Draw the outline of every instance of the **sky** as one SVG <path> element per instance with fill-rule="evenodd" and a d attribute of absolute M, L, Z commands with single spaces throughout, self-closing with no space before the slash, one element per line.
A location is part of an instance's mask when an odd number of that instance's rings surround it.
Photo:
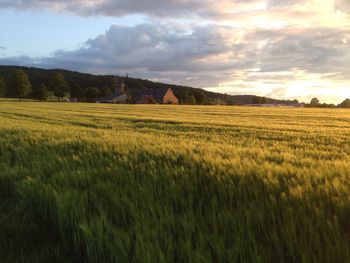
<path fill-rule="evenodd" d="M 46 68 L 61 68 L 95 74 L 118 74 L 164 82 L 185 85 L 231 94 L 252 94 L 282 99 L 297 99 L 307 102 L 314 97 L 318 97 L 322 102 L 339 103 L 350 96 L 350 0 L 131 0 L 0 0 L 0 64 L 32 66 Z"/>

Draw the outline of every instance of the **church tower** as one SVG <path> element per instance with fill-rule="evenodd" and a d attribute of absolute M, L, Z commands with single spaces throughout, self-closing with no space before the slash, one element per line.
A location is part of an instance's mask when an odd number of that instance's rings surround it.
<path fill-rule="evenodd" d="M 115 81 L 115 94 L 113 95 L 117 96 L 125 93 L 126 91 L 126 86 L 123 80 L 121 80 L 118 76 Z"/>

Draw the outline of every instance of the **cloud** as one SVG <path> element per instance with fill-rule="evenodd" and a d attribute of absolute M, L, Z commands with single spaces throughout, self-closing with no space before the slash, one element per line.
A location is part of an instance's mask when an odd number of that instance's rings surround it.
<path fill-rule="evenodd" d="M 0 50 L 6 50 L 6 47 L 2 46 L 0 46 Z"/>
<path fill-rule="evenodd" d="M 142 24 L 134 27 L 112 25 L 104 34 L 85 42 L 85 47 L 72 51 L 58 51 L 49 57 L 40 58 L 18 57 L 0 59 L 0 64 L 21 64 L 39 66 L 51 68 L 64 68 L 94 73 L 112 73 L 129 72 L 135 76 L 163 80 L 170 82 L 180 82 L 185 81 L 193 74 L 200 76 L 204 72 L 223 71 L 232 68 L 232 62 L 227 58 L 216 65 L 211 61 L 217 56 L 225 56 L 231 53 L 235 38 L 229 39 L 229 35 L 236 35 L 230 27 L 213 25 L 193 28 L 190 32 L 165 25 Z M 208 84 L 214 84 L 216 81 L 209 81 Z"/>
<path fill-rule="evenodd" d="M 185 15 L 190 13 L 199 11 L 207 6 L 210 1 L 206 0 L 147 0 L 143 1 L 135 0 L 108 0 L 104 1 L 98 0 L 20 0 L 16 1 L 8 0 L 0 0 L 0 8 L 10 8 L 26 10 L 31 9 L 31 10 L 40 9 L 48 9 L 56 11 L 66 11 L 82 15 L 93 15 L 100 14 L 114 16 L 119 16 L 137 13 L 147 14 L 160 16 L 177 15 Z"/>
<path fill-rule="evenodd" d="M 241 13 L 250 14 L 257 11 L 265 13 L 271 10 L 276 10 L 284 12 L 286 7 L 291 8 L 300 13 L 310 13 L 309 10 L 316 14 L 318 9 L 323 9 L 331 12 L 336 10 L 346 13 L 350 13 L 350 3 L 346 0 L 246 0 L 218 0 L 214 1 L 210 0 L 145 0 L 141 1 L 137 0 L 19 0 L 15 1 L 11 0 L 0 0 L 0 9 L 8 8 L 26 10 L 47 9 L 60 12 L 69 12 L 84 16 L 91 15 L 121 16 L 131 14 L 143 14 L 152 16 L 167 17 L 187 17 L 200 16 L 218 19 L 222 17 L 232 18 L 239 17 Z"/>
<path fill-rule="evenodd" d="M 235 49 L 235 41 L 239 36 L 236 31 L 229 27 L 213 25 L 193 28 L 190 32 L 179 30 L 174 30 L 166 25 L 142 24 L 133 27 L 112 25 L 108 31 L 94 39 L 88 40 L 83 48 L 72 51 L 57 51 L 52 57 L 40 59 L 40 62 L 48 66 L 53 67 L 60 66 L 87 71 L 92 70 L 96 68 L 105 72 L 112 72 L 118 70 L 142 70 L 150 72 L 169 72 L 174 71 L 193 72 L 219 70 L 225 70 L 233 67 L 232 65 L 239 62 L 231 61 L 227 58 Z M 220 63 L 212 63 L 210 59 L 215 59 L 216 56 L 222 56 Z"/>

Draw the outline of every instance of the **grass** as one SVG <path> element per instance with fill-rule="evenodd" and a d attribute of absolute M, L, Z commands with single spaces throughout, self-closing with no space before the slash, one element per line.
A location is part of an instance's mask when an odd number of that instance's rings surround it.
<path fill-rule="evenodd" d="M 302 109 L 196 106 L 78 104 L 0 101 L 0 262 L 350 262 L 350 110 Z"/>

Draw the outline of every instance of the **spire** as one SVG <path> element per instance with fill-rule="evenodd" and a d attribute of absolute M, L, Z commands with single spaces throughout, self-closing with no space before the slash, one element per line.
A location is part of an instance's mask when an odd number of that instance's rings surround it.
<path fill-rule="evenodd" d="M 124 80 L 117 75 L 115 82 L 115 94 L 113 95 L 118 96 L 126 92 L 126 85 L 124 84 Z"/>

